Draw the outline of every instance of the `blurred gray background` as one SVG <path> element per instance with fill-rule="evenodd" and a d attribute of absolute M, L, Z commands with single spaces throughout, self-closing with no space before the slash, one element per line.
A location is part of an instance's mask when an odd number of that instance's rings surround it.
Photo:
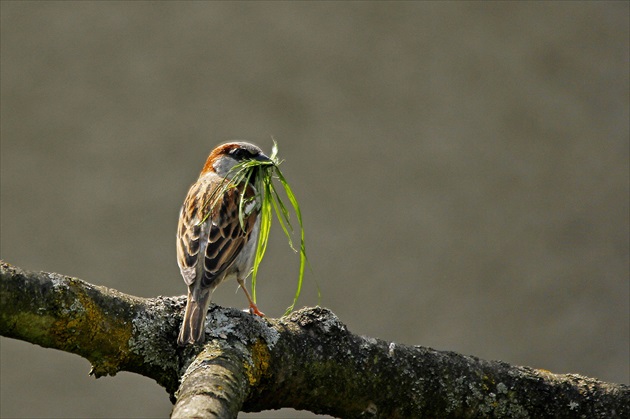
<path fill-rule="evenodd" d="M 279 142 L 282 169 L 302 204 L 311 264 L 299 306 L 317 304 L 315 279 L 322 289 L 322 304 L 335 312 L 353 332 L 407 344 L 415 344 L 564 373 L 577 373 L 615 382 L 629 383 L 629 44 L 629 2 L 537 3 L 359 3 L 1 2 L 1 258 L 24 269 L 60 272 L 138 296 L 181 295 L 186 291 L 176 266 L 174 240 L 179 206 L 209 152 L 216 144 L 232 139 L 247 139 L 270 151 L 273 136 Z M 96 380 L 88 376 L 89 363 L 77 356 L 1 338 L 1 417 L 168 417 L 171 407 L 166 392 L 149 379 L 128 373 Z M 280 316 L 295 292 L 298 261 L 276 224 L 258 287 L 259 306 L 270 316 Z M 216 304 L 245 308 L 245 297 L 227 282 L 214 294 Z M 301 412 L 286 410 L 242 417 L 313 417 Z"/>

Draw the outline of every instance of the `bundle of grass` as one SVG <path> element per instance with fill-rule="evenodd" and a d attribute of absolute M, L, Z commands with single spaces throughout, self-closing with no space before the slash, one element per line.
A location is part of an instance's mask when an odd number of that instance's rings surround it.
<path fill-rule="evenodd" d="M 241 228 L 244 228 L 245 209 L 249 201 L 256 200 L 260 206 L 260 229 L 252 273 L 252 299 L 256 302 L 256 284 L 259 267 L 266 252 L 270 230 L 274 213 L 288 240 L 289 247 L 300 254 L 300 265 L 296 292 L 292 304 L 285 310 L 285 315 L 293 311 L 301 291 L 305 268 L 307 261 L 302 216 L 298 202 L 292 190 L 281 171 L 279 167 L 282 162 L 278 157 L 278 147 L 275 140 L 269 160 L 246 160 L 234 166 L 230 171 L 231 180 L 227 180 L 215 192 L 210 198 L 210 202 L 214 201 L 214 196 L 222 196 L 228 189 L 233 188 L 241 184 L 251 184 L 255 189 L 255 197 L 246 198 L 245 193 L 248 188 L 242 188 L 239 203 L 239 219 Z M 295 213 L 299 225 L 300 235 L 300 243 L 299 250 L 295 248 L 292 238 L 294 230 L 290 220 L 290 214 L 279 193 L 274 180 L 278 180 Z"/>

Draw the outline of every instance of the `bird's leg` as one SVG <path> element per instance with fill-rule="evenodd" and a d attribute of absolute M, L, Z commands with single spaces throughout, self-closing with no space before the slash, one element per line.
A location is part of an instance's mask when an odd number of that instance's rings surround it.
<path fill-rule="evenodd" d="M 244 292 L 249 302 L 249 308 L 251 313 L 259 316 L 260 317 L 265 317 L 265 314 L 261 312 L 253 301 L 248 291 L 247 290 L 243 279 L 239 278 L 237 278 L 238 284 L 239 282 L 240 287 Z"/>

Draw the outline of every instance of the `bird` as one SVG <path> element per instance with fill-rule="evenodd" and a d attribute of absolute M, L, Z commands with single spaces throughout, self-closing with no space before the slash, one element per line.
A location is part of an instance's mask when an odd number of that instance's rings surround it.
<path fill-rule="evenodd" d="M 183 320 L 178 337 L 178 345 L 184 346 L 205 341 L 205 320 L 214 289 L 225 280 L 235 277 L 249 301 L 250 312 L 259 316 L 264 316 L 253 301 L 243 282 L 252 270 L 260 226 L 260 202 L 262 191 L 256 191 L 254 185 L 257 169 L 250 178 L 237 185 L 224 186 L 226 182 L 230 182 L 234 174 L 233 166 L 248 160 L 272 162 L 258 146 L 245 142 L 230 142 L 218 146 L 211 151 L 196 182 L 191 186 L 180 210 L 177 232 L 177 262 L 184 281 L 188 287 L 187 301 Z M 240 220 L 239 207 L 241 198 L 244 203 Z"/>

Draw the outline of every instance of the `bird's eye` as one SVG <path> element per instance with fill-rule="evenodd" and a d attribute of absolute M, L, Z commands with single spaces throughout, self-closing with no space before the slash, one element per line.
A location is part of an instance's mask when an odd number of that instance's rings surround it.
<path fill-rule="evenodd" d="M 232 150 L 231 154 L 237 159 L 241 160 L 247 158 L 251 158 L 251 154 L 249 151 L 242 148 L 237 148 L 233 150 Z"/>

